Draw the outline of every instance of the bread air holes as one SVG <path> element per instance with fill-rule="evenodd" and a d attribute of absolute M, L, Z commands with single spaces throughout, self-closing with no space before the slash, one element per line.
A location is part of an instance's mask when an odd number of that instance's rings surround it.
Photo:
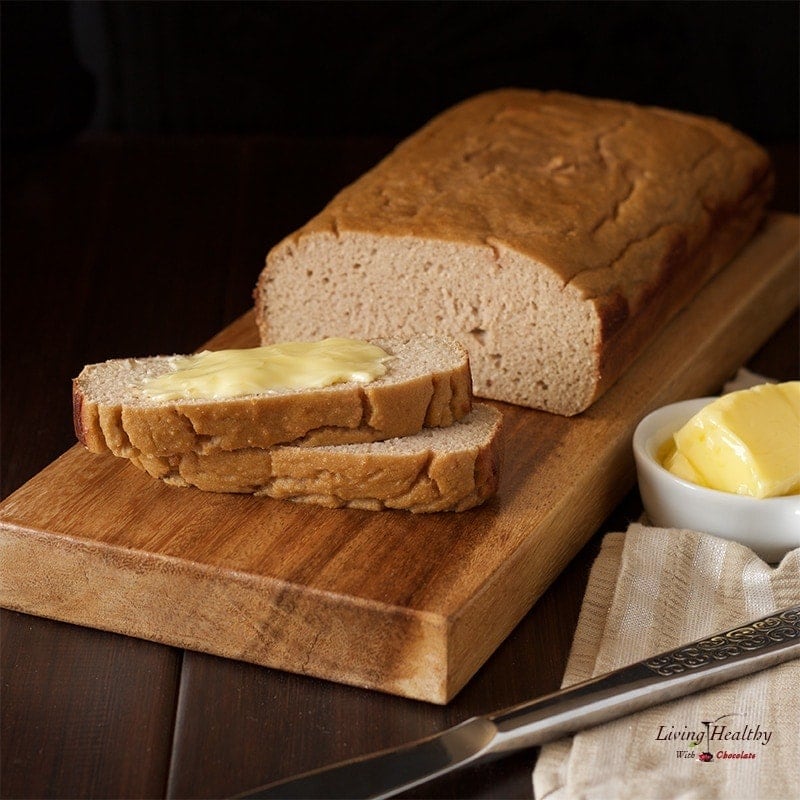
<path fill-rule="evenodd" d="M 470 335 L 476 340 L 476 342 L 484 347 L 487 334 L 486 330 L 479 327 L 475 327 L 469 331 Z"/>
<path fill-rule="evenodd" d="M 306 269 L 306 275 L 308 279 L 314 277 L 314 270 L 310 269 Z M 330 283 L 330 278 L 327 276 L 323 276 L 320 282 L 324 285 Z"/>
<path fill-rule="evenodd" d="M 423 270 L 425 273 L 439 275 L 449 274 L 450 270 L 448 266 L 440 262 L 435 263 L 429 260 L 424 262 L 423 266 Z"/>

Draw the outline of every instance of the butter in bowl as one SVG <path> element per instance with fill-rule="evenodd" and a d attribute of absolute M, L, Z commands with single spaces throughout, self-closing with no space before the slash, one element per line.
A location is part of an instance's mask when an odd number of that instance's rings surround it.
<path fill-rule="evenodd" d="M 633 447 L 642 502 L 651 524 L 663 527 L 695 530 L 744 544 L 769 563 L 776 563 L 790 550 L 800 546 L 800 380 L 779 384 L 765 384 L 714 398 L 701 398 L 670 404 L 651 413 L 640 422 L 634 434 Z"/>

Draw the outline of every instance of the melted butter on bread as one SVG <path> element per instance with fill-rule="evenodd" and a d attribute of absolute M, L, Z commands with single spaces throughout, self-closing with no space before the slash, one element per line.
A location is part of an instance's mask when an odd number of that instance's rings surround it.
<path fill-rule="evenodd" d="M 369 383 L 385 375 L 391 355 L 374 344 L 360 340 L 341 338 L 329 338 L 316 342 L 289 342 L 254 348 L 205 351 L 189 356 L 177 356 L 172 360 L 172 371 L 146 381 L 142 387 L 142 393 L 151 400 L 218 399 L 285 390 L 323 387 L 346 382 Z"/>

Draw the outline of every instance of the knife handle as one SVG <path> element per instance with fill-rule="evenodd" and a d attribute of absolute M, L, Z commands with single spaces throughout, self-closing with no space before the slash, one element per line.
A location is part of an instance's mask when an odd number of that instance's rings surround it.
<path fill-rule="evenodd" d="M 800 604 L 772 614 L 743 626 L 710 636 L 596 678 L 591 679 L 534 701 L 518 705 L 488 716 L 499 732 L 490 750 L 497 753 L 538 745 L 656 704 L 677 698 L 800 656 Z"/>

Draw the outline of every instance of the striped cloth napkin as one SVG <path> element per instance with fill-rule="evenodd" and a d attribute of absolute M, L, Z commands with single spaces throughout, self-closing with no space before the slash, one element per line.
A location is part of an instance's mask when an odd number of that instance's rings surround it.
<path fill-rule="evenodd" d="M 796 660 L 617 720 L 542 747 L 533 775 L 536 800 L 668 800 L 734 800 L 782 800 L 800 797 L 800 660 Z M 771 567 L 742 545 L 697 532 L 656 528 L 634 522 L 625 533 L 607 534 L 591 573 L 562 686 L 567 686 L 800 602 L 800 549 L 790 551 L 776 567 Z"/>

